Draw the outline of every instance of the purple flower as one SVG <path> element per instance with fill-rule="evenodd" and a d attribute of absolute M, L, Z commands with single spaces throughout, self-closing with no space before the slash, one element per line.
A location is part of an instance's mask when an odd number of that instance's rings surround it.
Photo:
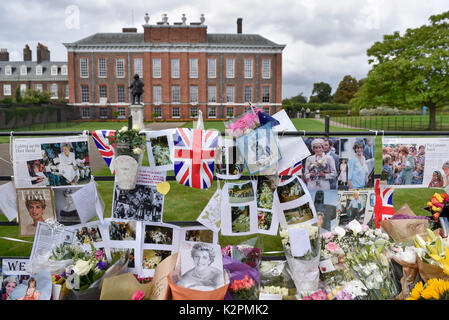
<path fill-rule="evenodd" d="M 100 261 L 97 263 L 97 267 L 101 270 L 102 270 L 106 269 L 107 265 L 107 263 L 102 261 Z"/>
<path fill-rule="evenodd" d="M 66 277 L 67 276 L 65 271 L 59 276 L 64 277 Z"/>
<path fill-rule="evenodd" d="M 348 293 L 343 289 L 341 290 L 337 293 L 335 297 L 337 301 L 338 300 L 352 300 L 352 295 Z"/>
<path fill-rule="evenodd" d="M 96 259 L 98 260 L 102 260 L 104 256 L 104 252 L 101 250 L 96 250 L 95 255 Z"/>

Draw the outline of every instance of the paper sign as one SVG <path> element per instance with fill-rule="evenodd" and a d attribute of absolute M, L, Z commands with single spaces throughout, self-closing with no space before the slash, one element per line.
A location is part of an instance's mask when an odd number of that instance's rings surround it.
<path fill-rule="evenodd" d="M 72 198 L 77 210 L 81 223 L 86 223 L 97 215 L 101 221 L 103 218 L 104 203 L 97 191 L 95 182 L 91 182 L 76 192 L 72 194 Z"/>
<path fill-rule="evenodd" d="M 307 228 L 294 228 L 288 230 L 289 234 L 291 250 L 293 256 L 296 257 L 301 257 L 305 255 L 308 251 L 311 251 L 311 246 L 309 237 L 309 233 Z"/>
<path fill-rule="evenodd" d="M 0 209 L 3 213 L 8 219 L 9 222 L 17 218 L 18 215 L 17 206 L 16 190 L 13 182 L 10 182 L 0 186 Z"/>
<path fill-rule="evenodd" d="M 335 268 L 331 260 L 329 259 L 325 259 L 327 260 L 320 261 L 319 267 L 321 272 L 322 273 L 326 273 L 331 272 L 335 270 Z"/>
<path fill-rule="evenodd" d="M 151 284 L 152 288 L 150 295 L 150 300 L 168 300 L 170 296 L 170 290 L 167 277 L 169 273 L 175 269 L 176 264 L 178 256 L 178 253 L 175 253 L 166 258 L 157 266 L 155 271 L 153 280 Z"/>

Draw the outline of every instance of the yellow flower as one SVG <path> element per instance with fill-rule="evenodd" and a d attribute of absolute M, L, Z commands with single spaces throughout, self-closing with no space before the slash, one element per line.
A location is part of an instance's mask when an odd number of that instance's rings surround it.
<path fill-rule="evenodd" d="M 432 286 L 426 286 L 426 288 L 422 291 L 421 295 L 424 299 L 428 300 L 433 299 L 439 300 L 440 296 L 438 289 Z"/>
<path fill-rule="evenodd" d="M 422 282 L 418 282 L 415 286 L 411 292 L 410 296 L 406 299 L 409 300 L 418 300 L 421 296 L 421 292 L 422 292 L 424 287 Z"/>

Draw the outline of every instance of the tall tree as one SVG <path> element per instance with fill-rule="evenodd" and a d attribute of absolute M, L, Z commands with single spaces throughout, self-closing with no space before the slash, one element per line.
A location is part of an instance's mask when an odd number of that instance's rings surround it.
<path fill-rule="evenodd" d="M 434 130 L 436 126 L 435 115 L 438 108 L 448 104 L 449 98 L 449 11 L 440 14 L 431 16 L 428 23 L 418 28 L 408 30 L 401 36 L 399 32 L 395 32 L 391 35 L 385 35 L 382 42 L 377 42 L 366 51 L 372 68 L 362 86 L 351 101 L 352 105 L 358 108 L 369 106 L 379 106 L 384 105 L 402 108 L 413 108 L 425 106 L 429 107 L 429 129 Z"/>
<path fill-rule="evenodd" d="M 313 85 L 312 96 L 310 97 L 309 102 L 314 103 L 321 103 L 328 102 L 332 101 L 332 97 L 331 93 L 332 89 L 330 85 L 328 83 L 322 82 L 318 82 L 320 83 L 314 83 Z"/>
<path fill-rule="evenodd" d="M 291 97 L 290 100 L 291 100 L 293 104 L 300 104 L 307 103 L 307 96 L 306 98 L 302 92 L 300 92 L 297 96 Z"/>
<path fill-rule="evenodd" d="M 357 79 L 349 75 L 346 75 L 339 84 L 339 85 L 333 97 L 333 102 L 337 103 L 348 104 L 358 90 L 359 89 L 359 85 Z"/>

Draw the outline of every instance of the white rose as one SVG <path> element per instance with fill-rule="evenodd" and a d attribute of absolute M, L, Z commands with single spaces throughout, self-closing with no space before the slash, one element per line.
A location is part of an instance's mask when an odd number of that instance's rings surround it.
<path fill-rule="evenodd" d="M 142 154 L 142 149 L 138 147 L 137 147 L 133 149 L 133 154 L 139 155 Z"/>
<path fill-rule="evenodd" d="M 79 260 L 78 260 L 75 265 L 73 269 L 76 274 L 80 276 L 83 276 L 88 274 L 90 270 L 90 266 L 89 261 Z"/>
<path fill-rule="evenodd" d="M 338 226 L 334 228 L 334 232 L 338 235 L 339 238 L 341 238 L 346 234 L 345 230 L 341 227 Z"/>
<path fill-rule="evenodd" d="M 356 220 L 352 220 L 347 226 L 355 235 L 360 232 L 362 231 L 362 227 L 360 223 Z"/>
<path fill-rule="evenodd" d="M 128 127 L 127 126 L 123 126 L 119 131 L 119 132 L 123 132 L 128 131 Z"/>

